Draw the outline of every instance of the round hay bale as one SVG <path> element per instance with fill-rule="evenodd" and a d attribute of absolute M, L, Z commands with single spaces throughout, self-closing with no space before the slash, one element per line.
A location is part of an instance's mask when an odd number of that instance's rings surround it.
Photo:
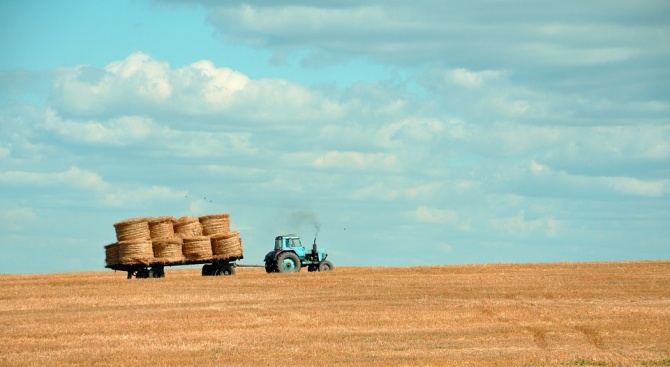
<path fill-rule="evenodd" d="M 164 237 L 152 240 L 152 244 L 155 261 L 163 264 L 180 263 L 185 260 L 182 250 L 182 239 L 178 237 Z"/>
<path fill-rule="evenodd" d="M 109 266 L 115 265 L 119 263 L 119 254 L 118 243 L 114 243 L 104 246 L 105 250 L 105 256 L 106 254 L 105 261 L 106 265 Z"/>
<path fill-rule="evenodd" d="M 154 261 L 152 242 L 148 240 L 137 240 L 135 241 L 120 241 L 118 244 L 118 255 L 119 263 L 129 265 L 133 265 L 140 264 L 147 265 Z"/>
<path fill-rule="evenodd" d="M 148 222 L 150 231 L 150 236 L 152 240 L 154 239 L 170 237 L 174 237 L 175 234 L 174 229 L 174 218 L 166 216 L 164 217 L 151 218 Z"/>
<path fill-rule="evenodd" d="M 183 238 L 182 252 L 186 260 L 207 260 L 212 258 L 212 250 L 211 241 L 209 237 L 205 236 L 195 236 L 193 237 L 187 237 Z"/>
<path fill-rule="evenodd" d="M 231 232 L 233 233 L 212 236 L 211 239 L 213 257 L 219 259 L 241 258 L 243 255 L 242 243 L 238 232 Z"/>
<path fill-rule="evenodd" d="M 114 224 L 115 229 L 118 242 L 130 241 L 147 240 L 151 239 L 148 222 L 148 218 L 133 218 L 121 221 Z"/>
<path fill-rule="evenodd" d="M 174 222 L 173 226 L 175 235 L 179 236 L 183 238 L 190 237 L 198 237 L 203 235 L 202 227 L 197 217 L 182 217 Z"/>
<path fill-rule="evenodd" d="M 215 214 L 203 216 L 199 217 L 199 221 L 202 226 L 203 231 L 203 235 L 210 236 L 230 233 L 230 223 L 229 218 L 230 214 L 226 213 L 220 214 Z"/>

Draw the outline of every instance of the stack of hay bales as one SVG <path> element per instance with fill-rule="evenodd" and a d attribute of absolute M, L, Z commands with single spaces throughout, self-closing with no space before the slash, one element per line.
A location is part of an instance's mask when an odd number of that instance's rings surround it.
<path fill-rule="evenodd" d="M 186 216 L 176 219 L 172 216 L 148 218 L 132 218 L 114 224 L 118 242 L 105 246 L 106 264 L 109 267 L 116 265 L 148 265 L 152 263 L 159 263 L 165 265 L 172 265 L 217 259 L 230 259 L 243 258 L 242 243 L 238 232 L 231 232 L 229 219 L 230 214 L 224 213 L 193 217 Z"/>
<path fill-rule="evenodd" d="M 106 262 L 109 263 L 133 265 L 141 264 L 146 265 L 150 264 L 154 259 L 149 226 L 148 218 L 133 218 L 115 223 L 114 226 L 116 231 L 117 243 L 106 246 Z"/>

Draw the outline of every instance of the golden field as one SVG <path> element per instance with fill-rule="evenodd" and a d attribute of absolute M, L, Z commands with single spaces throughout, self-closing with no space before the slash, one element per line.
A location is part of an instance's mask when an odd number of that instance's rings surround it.
<path fill-rule="evenodd" d="M 495 365 L 502 366 L 670 366 L 670 262 L 508 264 L 404 268 L 339 267 L 328 273 L 266 274 L 262 268 L 239 268 L 235 277 L 201 277 L 198 269 L 166 268 L 166 279 L 126 279 L 126 273 L 109 271 L 40 275 L 0 275 L 0 366 L 267 366 L 280 365 L 365 366 Z"/>

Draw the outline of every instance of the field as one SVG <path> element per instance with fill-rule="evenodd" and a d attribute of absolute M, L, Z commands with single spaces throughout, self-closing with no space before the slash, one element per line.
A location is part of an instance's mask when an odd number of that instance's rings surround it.
<path fill-rule="evenodd" d="M 406 268 L 339 267 L 329 273 L 265 274 L 264 269 L 242 268 L 232 277 L 201 277 L 197 269 L 166 268 L 166 279 L 125 279 L 125 273 L 109 271 L 39 275 L 0 275 L 0 366 L 228 366 L 317 365 L 365 366 L 436 365 L 561 366 L 580 365 L 605 366 L 670 366 L 670 262 L 612 263 L 508 264 Z"/>

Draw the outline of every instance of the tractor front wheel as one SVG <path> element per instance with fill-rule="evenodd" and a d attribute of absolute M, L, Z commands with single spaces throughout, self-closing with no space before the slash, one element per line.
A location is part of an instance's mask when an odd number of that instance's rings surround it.
<path fill-rule="evenodd" d="M 300 271 L 301 265 L 300 261 L 298 257 L 295 253 L 291 252 L 285 252 L 280 254 L 277 260 L 277 271 L 281 273 L 296 272 Z"/>
<path fill-rule="evenodd" d="M 328 262 L 327 260 L 320 263 L 318 269 L 319 272 L 326 271 L 332 271 L 333 269 L 333 265 L 329 260 Z"/>

